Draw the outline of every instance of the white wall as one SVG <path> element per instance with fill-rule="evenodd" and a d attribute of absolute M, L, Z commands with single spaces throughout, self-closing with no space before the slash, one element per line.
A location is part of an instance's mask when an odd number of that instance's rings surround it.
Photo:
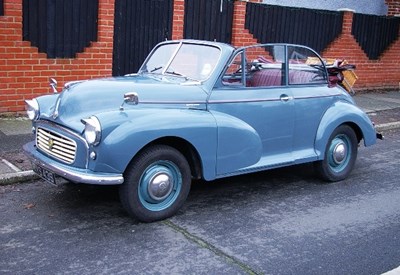
<path fill-rule="evenodd" d="M 381 15 L 387 15 L 387 5 L 385 4 L 385 0 L 263 0 L 264 3 L 274 5 L 286 6 L 297 7 L 301 7 L 313 9 L 332 10 L 336 11 L 337 9 L 344 8 L 355 10 L 356 13 L 370 14 Z"/>

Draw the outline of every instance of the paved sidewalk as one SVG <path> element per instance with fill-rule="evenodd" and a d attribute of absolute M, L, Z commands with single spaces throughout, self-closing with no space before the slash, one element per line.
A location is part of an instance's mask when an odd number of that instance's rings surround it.
<path fill-rule="evenodd" d="M 400 91 L 395 92 L 355 94 L 354 98 L 358 106 L 359 106 L 369 115 L 371 119 L 375 124 L 378 131 L 386 131 L 392 129 L 400 128 Z"/>
<path fill-rule="evenodd" d="M 31 169 L 30 163 L 26 156 L 22 153 L 22 145 L 26 143 L 34 138 L 31 129 L 31 124 L 29 120 L 25 118 L 0 118 L 0 185 L 10 184 L 30 180 L 36 178 L 36 176 Z M 375 124 L 378 131 L 384 132 L 393 129 L 400 128 L 400 91 L 396 92 L 376 93 L 360 93 L 355 95 L 354 98 L 357 103 L 370 117 Z"/>

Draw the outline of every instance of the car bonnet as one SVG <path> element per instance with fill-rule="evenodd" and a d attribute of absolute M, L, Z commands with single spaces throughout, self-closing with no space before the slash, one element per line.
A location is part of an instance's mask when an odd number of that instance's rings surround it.
<path fill-rule="evenodd" d="M 91 80 L 67 86 L 59 96 L 54 107 L 56 111 L 57 115 L 50 118 L 58 123 L 66 126 L 79 132 L 83 131 L 82 119 L 101 113 L 114 111 L 121 112 L 133 109 L 152 107 L 163 108 L 163 107 L 174 108 L 187 108 L 187 106 L 198 104 L 204 104 L 207 98 L 207 94 L 203 89 L 201 85 L 195 84 L 160 81 L 156 79 L 137 75 L 127 77 L 109 78 Z M 137 93 L 139 102 L 137 105 L 124 104 L 124 95 L 131 92 Z M 124 108 L 120 108 L 122 104 Z"/>

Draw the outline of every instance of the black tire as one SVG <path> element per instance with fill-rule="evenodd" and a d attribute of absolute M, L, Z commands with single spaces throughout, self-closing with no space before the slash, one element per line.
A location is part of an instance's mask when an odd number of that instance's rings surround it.
<path fill-rule="evenodd" d="M 143 222 L 151 222 L 168 218 L 176 213 L 183 205 L 189 193 L 191 184 L 191 177 L 189 164 L 183 155 L 177 150 L 169 146 L 161 145 L 156 145 L 146 149 L 137 156 L 128 167 L 124 174 L 124 183 L 120 186 L 119 193 L 122 205 L 129 215 Z"/>
<path fill-rule="evenodd" d="M 331 182 L 341 181 L 347 177 L 351 172 L 354 166 L 357 157 L 358 149 L 358 141 L 354 131 L 349 125 L 341 125 L 333 131 L 326 146 L 325 151 L 324 159 L 320 161 L 315 162 L 314 166 L 317 173 L 323 180 Z"/>

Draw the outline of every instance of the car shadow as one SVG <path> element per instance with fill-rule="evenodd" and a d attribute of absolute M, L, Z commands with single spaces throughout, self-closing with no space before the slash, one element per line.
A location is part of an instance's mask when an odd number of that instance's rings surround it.
<path fill-rule="evenodd" d="M 272 194 L 287 189 L 301 189 L 305 186 L 319 184 L 313 172 L 313 168 L 312 164 L 299 165 L 265 171 L 221 179 L 208 182 L 203 180 L 197 180 L 193 181 L 189 196 L 182 210 L 177 213 L 177 216 L 185 215 L 185 209 L 194 207 L 204 209 L 202 210 L 217 208 L 223 206 L 224 202 L 230 204 L 232 199 L 251 200 L 254 194 Z M 130 218 L 123 209 L 119 201 L 118 186 L 100 186 L 65 182 L 55 190 L 53 202 L 54 206 L 64 213 L 62 214 L 80 219 L 79 217 L 86 219 L 92 217 L 99 218 L 99 212 L 102 218 L 119 217 L 129 223 L 137 224 L 140 222 Z"/>

